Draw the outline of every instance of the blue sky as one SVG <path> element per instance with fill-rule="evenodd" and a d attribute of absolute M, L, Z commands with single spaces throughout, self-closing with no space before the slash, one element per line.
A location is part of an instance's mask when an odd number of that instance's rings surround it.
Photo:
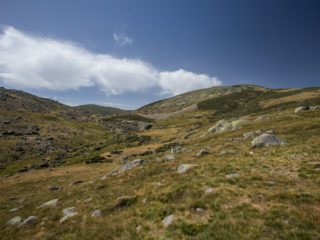
<path fill-rule="evenodd" d="M 11 0 L 0 0 L 0 84 L 8 88 L 20 89 L 40 96 L 52 98 L 71 105 L 90 103 L 115 106 L 128 109 L 133 109 L 151 102 L 195 89 L 219 85 L 254 84 L 272 88 L 319 86 L 320 66 L 320 2 L 316 0 L 303 1 L 289 0 L 221 0 L 217 1 L 166 0 L 156 1 L 148 0 L 126 1 L 120 0 L 108 1 L 58 0 L 52 1 L 38 0 L 19 1 Z"/>

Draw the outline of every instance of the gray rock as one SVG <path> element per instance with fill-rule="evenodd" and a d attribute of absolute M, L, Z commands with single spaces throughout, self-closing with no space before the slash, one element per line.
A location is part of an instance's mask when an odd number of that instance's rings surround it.
<path fill-rule="evenodd" d="M 63 210 L 63 216 L 67 215 L 72 212 L 75 212 L 73 211 L 77 208 L 73 207 L 69 207 L 64 209 Z"/>
<path fill-rule="evenodd" d="M 240 175 L 236 173 L 232 174 L 226 175 L 226 178 L 233 178 L 241 176 Z"/>
<path fill-rule="evenodd" d="M 301 107 L 297 107 L 294 111 L 296 113 L 302 111 L 311 109 L 308 107 L 310 106 L 299 106 Z"/>
<path fill-rule="evenodd" d="M 220 153 L 221 155 L 225 155 L 229 152 L 225 151 L 221 151 Z"/>
<path fill-rule="evenodd" d="M 201 156 L 209 154 L 209 152 L 203 149 L 201 150 L 199 150 L 201 151 L 197 153 L 198 158 L 200 156 Z"/>
<path fill-rule="evenodd" d="M 75 185 L 83 183 L 83 181 L 82 180 L 78 180 L 74 182 L 73 181 L 72 185 Z"/>
<path fill-rule="evenodd" d="M 271 117 L 266 115 L 261 115 L 263 116 L 260 116 L 256 119 L 253 121 L 262 121 L 271 119 Z"/>
<path fill-rule="evenodd" d="M 10 212 L 15 212 L 19 210 L 21 208 L 13 208 L 8 211 Z"/>
<path fill-rule="evenodd" d="M 124 165 L 119 171 L 119 173 L 121 173 L 133 168 L 145 162 L 145 160 L 141 159 L 136 159 Z"/>
<path fill-rule="evenodd" d="M 89 198 L 85 200 L 84 199 L 84 203 L 88 203 L 92 201 L 92 198 Z"/>
<path fill-rule="evenodd" d="M 275 136 L 270 134 L 263 134 L 253 139 L 253 141 L 251 143 L 253 148 L 267 146 L 267 147 L 271 146 L 282 145 L 288 144 L 287 143 Z"/>
<path fill-rule="evenodd" d="M 78 212 L 71 212 L 61 218 L 59 222 L 62 223 L 69 219 L 70 218 L 71 218 L 79 214 Z"/>
<path fill-rule="evenodd" d="M 51 206 L 55 206 L 57 204 L 58 200 L 59 199 L 54 199 L 52 200 L 51 200 L 45 203 L 38 207 L 39 208 L 43 208 Z"/>
<path fill-rule="evenodd" d="M 247 139 L 255 136 L 256 133 L 254 132 L 248 132 L 243 134 L 244 139 Z"/>
<path fill-rule="evenodd" d="M 205 191 L 205 193 L 212 193 L 214 190 L 214 188 L 207 188 Z"/>
<path fill-rule="evenodd" d="M 270 129 L 265 132 L 268 134 L 272 134 L 276 133 L 276 130 L 272 129 Z"/>
<path fill-rule="evenodd" d="M 204 137 L 211 134 L 216 134 L 239 129 L 241 125 L 246 124 L 252 122 L 243 118 L 241 118 L 239 119 L 223 120 L 218 121 L 214 126 L 209 129 L 208 128 L 208 132 L 201 136 Z"/>
<path fill-rule="evenodd" d="M 169 226 L 171 224 L 175 217 L 175 215 L 170 215 L 166 217 L 165 217 L 162 222 L 165 227 Z"/>
<path fill-rule="evenodd" d="M 314 161 L 312 162 L 308 162 L 309 165 L 320 165 L 320 161 Z"/>
<path fill-rule="evenodd" d="M 12 218 L 8 221 L 7 220 L 7 224 L 12 225 L 18 225 L 22 222 L 22 218 L 20 216 L 16 216 Z"/>
<path fill-rule="evenodd" d="M 21 227 L 27 224 L 30 224 L 36 222 L 38 219 L 38 217 L 34 216 L 30 216 L 24 220 L 18 227 Z"/>
<path fill-rule="evenodd" d="M 97 218 L 101 217 L 101 210 L 98 209 L 94 211 L 91 215 L 91 217 L 97 217 Z"/>
<path fill-rule="evenodd" d="M 50 191 L 59 190 L 59 187 L 57 186 L 49 186 L 48 189 Z"/>
<path fill-rule="evenodd" d="M 318 105 L 314 106 L 310 106 L 310 110 L 315 111 L 316 110 L 320 110 L 320 106 Z"/>
<path fill-rule="evenodd" d="M 175 156 L 173 155 L 166 155 L 161 159 L 164 161 L 174 160 L 175 158 Z"/>
<path fill-rule="evenodd" d="M 183 164 L 179 166 L 177 171 L 179 172 L 177 173 L 184 173 L 191 168 L 197 166 L 196 164 Z"/>

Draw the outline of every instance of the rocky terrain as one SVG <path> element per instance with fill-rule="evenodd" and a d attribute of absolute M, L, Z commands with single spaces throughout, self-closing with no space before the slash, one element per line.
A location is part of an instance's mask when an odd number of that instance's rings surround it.
<path fill-rule="evenodd" d="M 0 118 L 1 165 L 0 174 L 0 239 L 320 239 L 320 124 L 320 88 L 274 90 L 247 85 L 199 90 L 145 106 L 135 112 L 142 115 L 100 116 L 76 110 L 50 100 L 43 99 L 18 91 L 1 89 Z M 169 114 L 164 118 L 153 120 L 144 118 L 151 114 Z M 196 108 L 180 111 L 196 103 Z"/>

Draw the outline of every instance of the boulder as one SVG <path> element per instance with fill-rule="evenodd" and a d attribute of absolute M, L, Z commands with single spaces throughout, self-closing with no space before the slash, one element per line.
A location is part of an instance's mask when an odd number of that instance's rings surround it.
<path fill-rule="evenodd" d="M 224 119 L 219 121 L 205 133 L 202 137 L 212 134 L 216 134 L 239 129 L 241 125 L 246 124 L 252 122 L 243 118 L 242 118 L 238 119 L 236 119 L 226 120 Z"/>
<path fill-rule="evenodd" d="M 145 160 L 141 159 L 136 159 L 124 165 L 118 172 L 119 173 L 121 173 L 133 168 L 145 162 Z"/>
<path fill-rule="evenodd" d="M 165 227 L 169 226 L 171 224 L 175 217 L 175 215 L 170 215 L 166 217 L 165 217 L 162 222 Z"/>
<path fill-rule="evenodd" d="M 253 141 L 251 143 L 253 148 L 267 146 L 267 147 L 271 146 L 282 145 L 288 144 L 287 143 L 275 136 L 270 134 L 263 134 L 253 139 Z"/>
<path fill-rule="evenodd" d="M 197 166 L 196 164 L 183 164 L 179 166 L 177 171 L 179 172 L 177 173 L 184 173 L 191 168 Z"/>

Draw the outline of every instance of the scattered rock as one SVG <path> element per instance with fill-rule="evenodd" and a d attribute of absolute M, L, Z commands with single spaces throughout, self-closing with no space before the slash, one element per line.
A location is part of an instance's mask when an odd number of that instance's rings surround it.
<path fill-rule="evenodd" d="M 22 222 L 22 218 L 20 216 L 16 216 L 12 218 L 7 222 L 7 224 L 12 225 L 18 225 Z"/>
<path fill-rule="evenodd" d="M 54 199 L 52 200 L 51 200 L 45 203 L 38 207 L 38 208 L 42 208 L 51 206 L 55 206 L 57 204 L 58 200 L 59 199 Z"/>
<path fill-rule="evenodd" d="M 177 173 L 184 173 L 191 168 L 197 166 L 196 164 L 183 164 L 179 166 L 177 171 L 179 172 Z"/>
<path fill-rule="evenodd" d="M 243 136 L 245 140 L 249 138 L 254 137 L 256 133 L 254 132 L 246 132 L 248 133 L 244 133 Z"/>
<path fill-rule="evenodd" d="M 34 216 L 30 216 L 27 218 L 20 224 L 19 225 L 18 227 L 21 227 L 27 224 L 30 224 L 36 222 L 38 219 L 38 217 Z"/>
<path fill-rule="evenodd" d="M 88 203 L 92 201 L 92 198 L 87 198 L 89 199 L 85 199 L 84 202 L 84 203 Z"/>
<path fill-rule="evenodd" d="M 10 209 L 9 212 L 15 212 L 19 210 L 21 208 L 12 208 L 14 209 Z"/>
<path fill-rule="evenodd" d="M 83 181 L 82 180 L 78 180 L 74 182 L 70 185 L 75 185 L 83 183 Z"/>
<path fill-rule="evenodd" d="M 147 202 L 147 198 L 144 198 L 142 201 L 143 204 L 146 204 Z"/>
<path fill-rule="evenodd" d="M 79 214 L 78 212 L 71 212 L 61 218 L 59 222 L 62 223 L 69 219 L 70 218 L 71 218 Z"/>
<path fill-rule="evenodd" d="M 214 188 L 207 188 L 205 191 L 205 193 L 210 193 L 214 191 Z"/>
<path fill-rule="evenodd" d="M 145 160 L 141 159 L 136 159 L 124 165 L 118 172 L 121 173 L 133 168 L 136 166 L 141 164 L 145 162 Z"/>
<path fill-rule="evenodd" d="M 161 159 L 164 161 L 174 160 L 175 158 L 175 156 L 173 155 L 166 155 Z"/>
<path fill-rule="evenodd" d="M 199 150 L 201 151 L 197 153 L 198 158 L 200 156 L 201 156 L 209 154 L 209 152 L 204 149 L 201 149 L 203 150 Z"/>
<path fill-rule="evenodd" d="M 226 175 L 226 178 L 233 178 L 241 176 L 240 175 L 236 173 L 232 174 Z"/>
<path fill-rule="evenodd" d="M 242 118 L 239 119 L 225 120 L 224 119 L 219 121 L 205 133 L 202 137 L 212 134 L 216 134 L 225 132 L 233 130 L 236 130 L 240 128 L 240 125 L 246 124 L 252 122 L 243 118 Z"/>
<path fill-rule="evenodd" d="M 267 147 L 271 146 L 282 145 L 288 144 L 277 137 L 273 135 L 269 134 L 263 134 L 253 139 L 253 141 L 251 143 L 253 148 L 267 146 Z"/>
<path fill-rule="evenodd" d="M 165 217 L 162 222 L 165 227 L 169 226 L 171 224 L 175 217 L 175 215 L 170 215 L 166 217 Z"/>
<path fill-rule="evenodd" d="M 294 111 L 296 113 L 302 111 L 308 110 L 311 108 L 308 106 L 299 106 L 301 107 L 297 107 Z"/>
<path fill-rule="evenodd" d="M 50 191 L 58 190 L 61 189 L 57 186 L 49 186 L 48 189 Z"/>
<path fill-rule="evenodd" d="M 134 196 L 122 196 L 117 198 L 117 203 L 113 208 L 112 210 L 116 210 L 120 208 L 128 207 L 129 206 L 136 201 L 136 197 Z"/>
<path fill-rule="evenodd" d="M 320 161 L 314 161 L 312 162 L 308 162 L 309 165 L 320 165 Z"/>
<path fill-rule="evenodd" d="M 94 211 L 91 215 L 91 217 L 97 217 L 97 218 L 101 217 L 101 210 L 98 209 Z"/>
<path fill-rule="evenodd" d="M 253 121 L 262 121 L 271 119 L 271 117 L 266 115 L 261 115 L 263 116 L 260 116 Z"/>
<path fill-rule="evenodd" d="M 63 210 L 63 216 L 64 216 L 72 212 L 77 208 L 73 207 L 69 207 L 64 209 Z"/>

